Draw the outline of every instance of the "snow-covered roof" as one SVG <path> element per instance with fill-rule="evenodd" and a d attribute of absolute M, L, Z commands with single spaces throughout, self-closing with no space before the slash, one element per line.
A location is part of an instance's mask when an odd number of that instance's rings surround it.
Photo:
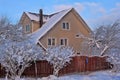
<path fill-rule="evenodd" d="M 35 21 L 39 21 L 39 16 L 40 18 L 39 14 L 35 13 L 27 12 L 25 12 L 26 14 L 30 19 Z M 44 22 L 48 21 L 51 16 L 52 15 L 43 15 L 43 22 Z"/>
<path fill-rule="evenodd" d="M 72 8 L 68 9 L 67 9 L 57 13 L 52 16 L 41 28 L 36 31 L 32 33 L 32 41 L 36 43 L 37 43 L 39 39 L 45 35 L 50 29 L 54 27 L 54 25 L 62 19 L 66 14 L 72 10 Z"/>
<path fill-rule="evenodd" d="M 36 13 L 36 15 L 32 13 L 28 12 L 25 12 L 28 17 L 32 20 L 39 21 L 39 17 Z"/>

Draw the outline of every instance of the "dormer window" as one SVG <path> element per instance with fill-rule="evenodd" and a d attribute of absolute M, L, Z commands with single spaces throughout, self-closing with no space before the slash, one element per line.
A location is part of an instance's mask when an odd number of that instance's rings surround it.
<path fill-rule="evenodd" d="M 30 32 L 30 25 L 26 25 L 26 32 Z"/>
<path fill-rule="evenodd" d="M 64 30 L 69 30 L 70 28 L 70 24 L 67 22 L 63 22 L 62 27 Z"/>

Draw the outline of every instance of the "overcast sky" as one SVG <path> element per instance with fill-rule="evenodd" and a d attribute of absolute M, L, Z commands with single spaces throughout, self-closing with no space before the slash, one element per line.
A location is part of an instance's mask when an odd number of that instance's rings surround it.
<path fill-rule="evenodd" d="M 13 23 L 14 23 L 18 22 L 21 16 L 24 11 L 35 12 L 39 13 L 38 12 L 40 8 L 41 9 L 42 8 L 44 13 L 46 14 L 50 14 L 56 12 L 57 12 L 64 9 L 71 8 L 71 7 L 75 8 L 80 15 L 90 27 L 90 28 L 95 29 L 98 25 L 102 24 L 111 23 L 116 20 L 119 19 L 120 19 L 120 0 L 0 0 L 0 16 L 8 16 Z"/>

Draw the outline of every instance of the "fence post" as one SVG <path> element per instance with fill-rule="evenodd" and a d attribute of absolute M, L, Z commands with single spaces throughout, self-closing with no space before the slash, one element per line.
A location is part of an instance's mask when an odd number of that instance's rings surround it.
<path fill-rule="evenodd" d="M 35 67 L 35 74 L 36 80 L 37 80 L 37 66 L 36 61 L 34 61 Z"/>

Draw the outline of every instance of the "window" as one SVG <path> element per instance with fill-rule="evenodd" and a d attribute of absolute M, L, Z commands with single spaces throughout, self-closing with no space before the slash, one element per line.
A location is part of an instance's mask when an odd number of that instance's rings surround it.
<path fill-rule="evenodd" d="M 79 38 L 79 34 L 77 34 L 76 37 Z"/>
<path fill-rule="evenodd" d="M 79 32 L 80 33 L 78 33 L 74 36 L 77 38 L 83 38 L 83 34 Z"/>
<path fill-rule="evenodd" d="M 48 39 L 48 45 L 51 45 L 51 39 Z"/>
<path fill-rule="evenodd" d="M 60 44 L 65 46 L 68 45 L 68 40 L 66 39 L 61 39 L 60 42 Z"/>
<path fill-rule="evenodd" d="M 30 26 L 28 25 L 26 25 L 26 32 L 30 32 Z"/>
<path fill-rule="evenodd" d="M 64 22 L 62 25 L 62 28 L 66 30 L 69 30 L 70 28 L 70 26 L 68 22 Z"/>
<path fill-rule="evenodd" d="M 54 46 L 55 44 L 55 38 L 48 38 L 48 45 L 51 46 L 51 45 Z"/>

